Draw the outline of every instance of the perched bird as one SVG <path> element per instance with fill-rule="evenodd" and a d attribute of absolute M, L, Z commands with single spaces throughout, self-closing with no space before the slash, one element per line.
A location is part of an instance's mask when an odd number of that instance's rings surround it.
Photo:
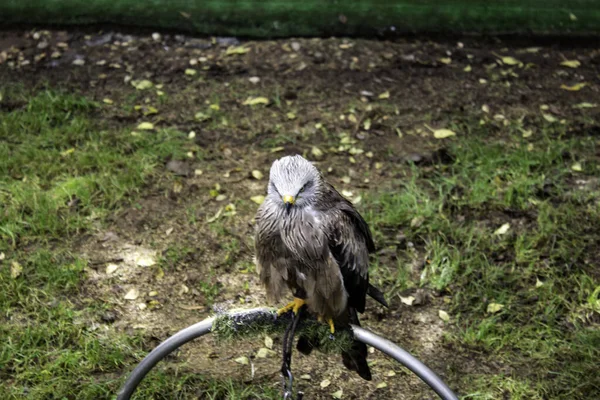
<path fill-rule="evenodd" d="M 375 248 L 368 225 L 351 203 L 339 194 L 331 184 L 327 183 L 314 165 L 303 157 L 297 155 L 284 157 L 272 163 L 268 188 L 268 194 L 256 215 L 255 245 L 257 269 L 270 301 L 280 301 L 288 289 L 294 296 L 293 302 L 277 311 L 280 315 L 291 310 L 295 313 L 306 304 L 308 311 L 329 324 L 331 333 L 335 333 L 335 325 L 359 324 L 357 312 L 364 312 L 367 294 L 387 307 L 383 294 L 369 283 L 368 267 L 369 255 Z M 342 360 L 347 368 L 355 371 L 366 380 L 371 380 L 371 373 L 366 361 L 367 346 L 355 340 L 350 351 L 342 352 Z M 300 336 L 297 348 L 306 355 L 314 348 L 309 338 Z"/>

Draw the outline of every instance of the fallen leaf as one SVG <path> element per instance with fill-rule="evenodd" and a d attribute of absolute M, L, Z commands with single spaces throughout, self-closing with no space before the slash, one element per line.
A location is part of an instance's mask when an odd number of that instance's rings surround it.
<path fill-rule="evenodd" d="M 285 147 L 279 146 L 280 147 L 275 147 L 270 150 L 271 153 L 274 153 L 279 152 L 285 150 Z"/>
<path fill-rule="evenodd" d="M 341 399 L 343 395 L 343 390 L 341 389 L 331 394 L 334 399 Z"/>
<path fill-rule="evenodd" d="M 497 229 L 494 233 L 496 235 L 503 235 L 507 233 L 510 228 L 510 224 L 509 223 L 505 223 Z"/>
<path fill-rule="evenodd" d="M 574 85 L 570 86 L 569 86 L 562 84 L 560 87 L 561 89 L 569 91 L 578 91 L 585 87 L 588 84 L 584 82 L 580 83 L 578 83 Z"/>
<path fill-rule="evenodd" d="M 578 172 L 582 172 L 583 170 L 581 163 L 577 162 L 572 165 L 571 164 L 571 169 L 574 171 Z"/>
<path fill-rule="evenodd" d="M 489 303 L 487 307 L 487 313 L 494 314 L 500 311 L 504 308 L 504 306 L 503 304 L 493 303 Z"/>
<path fill-rule="evenodd" d="M 363 128 L 367 131 L 370 130 L 371 125 L 372 123 L 370 119 L 366 119 L 363 124 Z"/>
<path fill-rule="evenodd" d="M 392 370 L 388 371 L 385 375 L 387 377 L 392 377 L 396 375 L 396 372 Z"/>
<path fill-rule="evenodd" d="M 242 357 L 236 358 L 234 361 L 237 363 L 244 365 L 248 365 L 249 363 L 249 359 L 247 357 L 243 356 Z"/>
<path fill-rule="evenodd" d="M 550 114 L 546 113 L 542 113 L 543 118 L 548 122 L 553 123 L 557 122 L 558 120 L 557 118 Z"/>
<path fill-rule="evenodd" d="M 260 205 L 264 202 L 265 198 L 265 196 L 261 195 L 256 195 L 258 196 L 253 196 L 249 199 L 252 199 L 250 200 L 259 205 Z"/>
<path fill-rule="evenodd" d="M 196 75 L 197 74 L 197 70 L 195 69 L 187 68 L 189 69 L 185 69 L 185 75 L 192 76 Z"/>
<path fill-rule="evenodd" d="M 540 280 L 538 279 L 540 278 L 536 278 L 536 282 L 535 287 L 538 288 L 544 285 L 544 283 Z"/>
<path fill-rule="evenodd" d="M 531 137 L 533 133 L 533 130 L 529 129 L 531 130 L 520 129 L 522 133 L 522 137 L 525 138 Z"/>
<path fill-rule="evenodd" d="M 260 82 L 260 78 L 255 76 L 254 77 L 250 77 L 249 80 L 251 83 L 256 84 Z"/>
<path fill-rule="evenodd" d="M 0 252 L 0 261 L 4 260 L 5 258 L 6 257 L 4 252 Z"/>
<path fill-rule="evenodd" d="M 239 55 L 248 53 L 251 49 L 247 47 L 243 46 L 238 46 L 236 47 L 229 47 L 226 51 L 226 55 Z"/>
<path fill-rule="evenodd" d="M 488 106 L 484 104 L 481 108 L 483 112 L 488 113 L 490 112 L 489 106 Z"/>
<path fill-rule="evenodd" d="M 293 112 L 288 112 L 286 115 L 289 120 L 293 120 L 296 119 L 296 114 L 292 113 Z"/>
<path fill-rule="evenodd" d="M 584 102 L 571 106 L 574 108 L 580 109 L 587 108 L 594 108 L 598 106 L 597 104 L 593 103 Z"/>
<path fill-rule="evenodd" d="M 60 153 L 62 157 L 65 157 L 73 153 L 76 150 L 73 148 L 72 148 L 65 150 Z"/>
<path fill-rule="evenodd" d="M 156 291 L 150 291 L 148 294 L 149 297 L 154 297 L 158 296 L 158 292 Z"/>
<path fill-rule="evenodd" d="M 111 263 L 106 266 L 106 274 L 110 274 L 109 275 L 113 273 L 117 270 L 119 266 L 115 264 Z"/>
<path fill-rule="evenodd" d="M 109 104 L 109 105 L 113 104 L 113 100 L 112 100 L 108 98 L 104 98 L 103 101 L 105 104 Z"/>
<path fill-rule="evenodd" d="M 356 205 L 360 203 L 362 201 L 362 197 L 359 195 L 355 197 L 351 200 L 352 204 Z"/>
<path fill-rule="evenodd" d="M 263 173 L 261 171 L 257 170 L 253 170 L 251 173 L 254 178 L 258 180 L 261 180 L 263 177 Z"/>
<path fill-rule="evenodd" d="M 390 96 L 390 92 L 388 91 L 386 91 L 384 92 L 380 94 L 379 93 L 378 99 L 388 99 Z"/>
<path fill-rule="evenodd" d="M 311 153 L 314 157 L 318 158 L 322 156 L 323 156 L 323 151 L 317 147 L 313 146 L 311 149 Z"/>
<path fill-rule="evenodd" d="M 18 262 L 14 261 L 12 263 L 11 261 L 10 275 L 12 279 L 14 279 L 18 278 L 21 274 L 23 270 L 22 266 Z"/>
<path fill-rule="evenodd" d="M 346 184 L 349 184 L 351 180 L 352 179 L 348 176 L 345 176 L 341 178 L 341 181 Z"/>
<path fill-rule="evenodd" d="M 139 296 L 139 291 L 135 288 L 133 288 L 129 290 L 124 297 L 125 300 L 134 300 L 138 298 Z"/>
<path fill-rule="evenodd" d="M 442 139 L 454 136 L 456 135 L 456 133 L 450 130 L 446 129 L 439 129 L 433 131 L 434 137 L 437 139 Z"/>
<path fill-rule="evenodd" d="M 562 62 L 559 65 L 571 68 L 578 68 L 581 64 L 581 62 L 577 60 L 566 60 Z"/>
<path fill-rule="evenodd" d="M 445 311 L 443 310 L 439 310 L 438 313 L 439 318 L 445 322 L 449 322 L 450 318 L 449 314 Z"/>
<path fill-rule="evenodd" d="M 445 65 L 451 64 L 452 60 L 452 59 L 448 57 L 443 57 L 445 58 L 440 58 L 439 61 L 444 64 L 447 64 Z"/>
<path fill-rule="evenodd" d="M 269 99 L 265 97 L 249 97 L 241 104 L 244 105 L 251 105 L 249 106 L 255 105 L 262 104 L 266 105 L 269 104 Z"/>
<path fill-rule="evenodd" d="M 499 59 L 503 62 L 502 63 L 510 66 L 522 64 L 519 60 L 513 57 L 507 56 L 506 57 L 502 57 Z"/>
<path fill-rule="evenodd" d="M 268 349 L 272 349 L 273 347 L 273 339 L 269 336 L 265 336 L 265 340 L 264 341 L 265 345 Z"/>
<path fill-rule="evenodd" d="M 139 124 L 136 129 L 141 130 L 152 130 L 154 129 L 154 125 L 152 123 L 148 122 L 143 122 Z"/>
<path fill-rule="evenodd" d="M 260 348 L 256 355 L 256 357 L 261 358 L 267 358 L 267 357 L 275 354 L 275 352 L 274 351 L 267 348 Z"/>
<path fill-rule="evenodd" d="M 463 70 L 465 72 L 471 72 L 472 70 L 472 69 L 471 65 L 467 65 Z"/>
<path fill-rule="evenodd" d="M 155 261 L 152 257 L 148 256 L 142 256 L 138 258 L 136 262 L 136 265 L 142 267 L 149 267 L 155 265 L 156 262 Z"/>
<path fill-rule="evenodd" d="M 223 194 L 220 194 L 216 196 L 215 200 L 218 202 L 223 201 L 227 199 L 227 196 Z"/>
<path fill-rule="evenodd" d="M 157 280 L 161 280 L 163 279 L 165 274 L 164 275 L 164 270 L 160 267 L 158 267 L 158 270 L 155 276 L 156 281 Z"/>
<path fill-rule="evenodd" d="M 376 385 L 377 390 L 378 389 L 381 389 L 386 387 L 388 386 L 386 382 L 380 382 L 380 383 Z"/>
<path fill-rule="evenodd" d="M 145 90 L 153 87 L 153 83 L 151 81 L 147 80 L 132 80 L 131 83 L 137 90 Z"/>
<path fill-rule="evenodd" d="M 306 380 L 310 380 L 312 379 L 311 375 L 307 374 L 304 374 L 300 376 L 300 379 Z"/>
<path fill-rule="evenodd" d="M 415 298 L 416 297 L 412 296 L 404 297 L 400 296 L 401 301 L 404 305 L 405 304 L 409 306 L 412 306 L 414 302 Z"/>
<path fill-rule="evenodd" d="M 331 383 L 332 382 L 328 379 L 326 379 L 320 382 L 320 386 L 321 388 L 325 388 L 329 386 Z"/>

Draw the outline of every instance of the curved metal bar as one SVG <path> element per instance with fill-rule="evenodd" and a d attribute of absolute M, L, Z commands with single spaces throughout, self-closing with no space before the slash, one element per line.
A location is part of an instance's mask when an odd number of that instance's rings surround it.
<path fill-rule="evenodd" d="M 160 361 L 173 351 L 188 342 L 210 332 L 215 318 L 213 317 L 202 321 L 180 331 L 163 342 L 145 357 L 142 361 L 132 372 L 117 394 L 117 400 L 129 400 L 139 384 L 150 370 Z M 450 389 L 437 375 L 421 362 L 404 350 L 392 342 L 362 328 L 353 325 L 352 330 L 356 339 L 377 349 L 392 357 L 417 375 L 426 383 L 444 400 L 458 400 L 458 398 Z M 238 319 L 243 323 L 251 322 L 253 318 L 264 318 L 272 315 L 271 310 L 263 308 L 257 308 L 229 314 L 231 318 Z"/>
<path fill-rule="evenodd" d="M 214 321 L 214 317 L 204 320 L 180 331 L 163 342 L 147 355 L 133 371 L 117 394 L 117 400 L 129 400 L 131 396 L 139 384 L 150 370 L 160 361 L 173 351 L 188 342 L 196 338 L 204 335 L 210 332 Z"/>
<path fill-rule="evenodd" d="M 358 326 L 352 325 L 353 334 L 356 339 L 381 351 L 394 359 L 409 369 L 432 388 L 443 400 L 458 400 L 458 398 L 446 384 L 430 369 L 424 364 L 409 353 L 394 343 Z"/>

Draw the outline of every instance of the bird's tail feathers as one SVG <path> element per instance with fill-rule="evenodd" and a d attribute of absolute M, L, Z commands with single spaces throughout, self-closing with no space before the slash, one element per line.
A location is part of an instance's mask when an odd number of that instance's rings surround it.
<path fill-rule="evenodd" d="M 368 381 L 372 380 L 371 372 L 367 362 L 367 357 L 368 353 L 366 344 L 356 340 L 354 340 L 349 350 L 342 352 L 342 360 L 344 365 L 350 370 L 356 371 L 362 378 Z M 350 323 L 360 327 L 357 311 L 353 308 L 348 308 Z"/>
<path fill-rule="evenodd" d="M 375 300 L 387 308 L 388 306 L 389 308 L 387 301 L 386 301 L 383 293 L 377 288 L 371 284 L 369 283 L 367 290 L 367 294 Z"/>

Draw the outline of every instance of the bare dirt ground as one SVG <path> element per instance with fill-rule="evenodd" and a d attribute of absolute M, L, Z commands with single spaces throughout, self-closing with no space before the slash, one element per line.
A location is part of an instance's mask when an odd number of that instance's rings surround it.
<path fill-rule="evenodd" d="M 164 161 L 163 173 L 147 186 L 133 205 L 120 209 L 106 224 L 73 240 L 72 251 L 90 260 L 86 293 L 114 306 L 101 329 L 124 332 L 143 331 L 150 348 L 178 330 L 213 314 L 213 308 L 255 307 L 267 304 L 252 265 L 253 216 L 257 205 L 248 200 L 265 192 L 266 178 L 256 179 L 249 171 L 258 170 L 266 177 L 272 160 L 285 154 L 304 153 L 315 159 L 330 181 L 356 198 L 361 193 L 393 191 L 398 174 L 412 160 L 422 169 L 445 160 L 444 145 L 426 128 L 451 128 L 455 116 L 496 119 L 528 118 L 541 112 L 555 119 L 581 120 L 581 129 L 600 129 L 589 121 L 598 117 L 598 110 L 586 121 L 574 104 L 589 102 L 590 96 L 598 97 L 597 84 L 578 89 L 574 85 L 598 81 L 600 51 L 586 45 L 579 47 L 471 38 L 443 41 L 408 39 L 395 42 L 335 39 L 304 39 L 238 43 L 235 39 L 201 39 L 169 35 L 45 31 L 29 32 L 0 32 L 0 79 L 30 88 L 51 87 L 77 92 L 104 104 L 97 117 L 111 129 L 134 131 L 141 122 L 151 122 L 155 127 L 195 133 L 189 144 L 190 158 Z M 419 289 L 425 300 L 418 306 L 403 305 L 398 295 L 391 297 L 387 311 L 371 301 L 361 319 L 363 325 L 389 338 L 416 355 L 452 385 L 458 383 L 462 372 L 493 374 L 510 371 L 510 366 L 476 351 L 454 349 L 443 340 L 450 327 L 437 316 L 446 296 L 428 289 Z M 342 368 L 338 357 L 318 355 L 294 357 L 296 375 L 311 375 L 300 380 L 309 398 L 328 398 L 340 388 L 347 399 L 426 399 L 435 397 L 417 378 L 376 352 L 372 354 L 374 378 L 369 384 Z M 274 355 L 258 359 L 255 352 L 264 345 L 262 337 L 252 341 L 217 347 L 210 338 L 193 342 L 168 360 L 169 368 L 181 368 L 212 376 L 279 385 L 279 338 L 275 338 Z M 377 235 L 379 264 L 392 270 L 400 259 L 417 265 L 424 257 L 417 250 L 409 257 L 394 246 L 398 231 Z M 243 105 L 249 97 L 267 97 L 270 104 Z M 254 368 L 234 362 L 242 355 L 249 356 Z M 566 60 L 579 60 L 577 69 L 560 65 Z M 152 88 L 135 89 L 143 79 L 152 82 Z M 500 128 L 489 133 L 502 136 Z M 416 288 L 402 293 L 415 295 Z M 23 104 L 2 105 L 17 108 Z"/>

